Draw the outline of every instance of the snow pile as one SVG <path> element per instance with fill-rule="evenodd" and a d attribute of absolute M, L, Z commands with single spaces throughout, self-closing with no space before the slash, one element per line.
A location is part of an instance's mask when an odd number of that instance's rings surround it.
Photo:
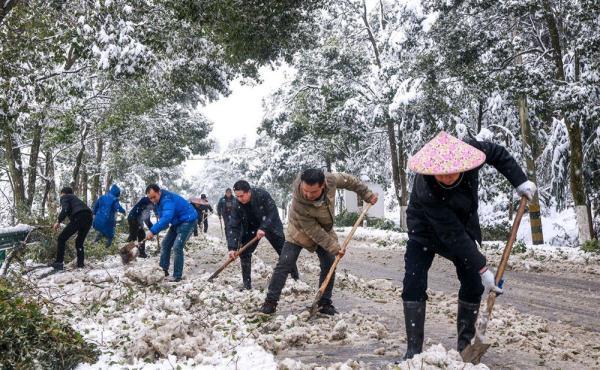
<path fill-rule="evenodd" d="M 31 231 L 33 228 L 32 226 L 24 224 L 17 224 L 19 225 L 11 226 L 0 226 L 0 233 L 10 233 L 27 232 Z"/>
<path fill-rule="evenodd" d="M 525 244 L 525 252 L 511 254 L 507 268 L 510 270 L 531 271 L 540 272 L 544 271 L 548 272 L 575 271 L 598 275 L 600 275 L 600 255 L 583 251 L 578 248 L 553 246 L 546 244 L 539 245 Z M 490 265 L 497 266 L 499 263 L 506 243 L 494 242 L 484 243 L 482 251 L 486 256 Z"/>
<path fill-rule="evenodd" d="M 361 247 L 389 250 L 404 250 L 408 238 L 407 233 L 400 232 L 389 230 L 384 230 L 365 227 L 358 227 L 351 241 L 349 248 L 351 248 L 357 244 Z M 351 227 L 335 228 L 341 243 L 347 237 L 352 228 Z"/>
<path fill-rule="evenodd" d="M 443 345 L 438 344 L 430 347 L 420 354 L 414 356 L 412 359 L 404 361 L 398 365 L 400 369 L 404 370 L 415 369 L 431 370 L 434 369 L 450 369 L 479 370 L 490 369 L 483 364 L 475 365 L 468 363 L 464 363 L 459 353 L 455 349 L 446 350 Z"/>

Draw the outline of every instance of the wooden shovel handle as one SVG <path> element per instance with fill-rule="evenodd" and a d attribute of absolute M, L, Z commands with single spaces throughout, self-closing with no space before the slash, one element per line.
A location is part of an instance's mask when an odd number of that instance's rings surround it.
<path fill-rule="evenodd" d="M 355 232 L 358 227 L 362 222 L 364 218 L 367 214 L 372 205 L 371 203 L 368 203 L 353 226 L 350 232 L 344 241 L 340 250 L 345 252 L 349 243 L 351 240 Z M 342 257 L 338 254 L 335 259 L 324 281 L 319 290 L 320 294 L 323 294 L 331 279 L 341 258 Z"/>
<path fill-rule="evenodd" d="M 504 274 L 512 249 L 514 242 L 515 242 L 519 226 L 522 218 L 525 212 L 525 208 L 527 203 L 527 198 L 524 196 L 522 196 L 520 201 L 518 210 L 511 229 L 511 233 L 508 240 L 507 244 L 503 252 L 503 254 L 495 276 L 495 284 L 498 285 Z M 496 294 L 493 290 L 489 295 L 487 299 L 487 311 L 490 316 L 495 302 Z"/>
<path fill-rule="evenodd" d="M 236 251 L 235 256 L 234 258 L 230 258 L 218 269 L 208 278 L 208 281 L 211 281 L 217 276 L 232 262 L 242 253 L 258 240 L 258 236 L 256 236 L 239 249 Z"/>
<path fill-rule="evenodd" d="M 524 196 L 522 196 L 520 201 L 518 210 L 512 226 L 511 233 L 506 246 L 503 253 L 500 263 L 496 272 L 495 281 L 497 286 L 502 278 L 506 268 L 512 249 L 514 243 L 516 239 L 519 226 L 522 218 L 525 212 L 525 208 L 527 203 L 527 198 Z"/>

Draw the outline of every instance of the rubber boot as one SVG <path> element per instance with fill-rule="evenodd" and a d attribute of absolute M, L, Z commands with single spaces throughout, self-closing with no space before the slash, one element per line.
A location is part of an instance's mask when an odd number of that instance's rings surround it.
<path fill-rule="evenodd" d="M 480 306 L 480 303 L 471 303 L 459 300 L 458 300 L 457 323 L 457 351 L 460 353 L 466 346 L 470 344 L 476 332 L 475 326 Z"/>
<path fill-rule="evenodd" d="M 139 248 L 139 257 L 142 258 L 146 258 L 148 257 L 145 250 L 145 243 L 143 242 L 139 245 L 138 250 Z"/>
<path fill-rule="evenodd" d="M 426 302 L 412 301 L 404 301 L 403 304 L 404 309 L 405 325 L 407 337 L 407 350 L 403 360 L 411 359 L 415 355 L 421 353 L 424 340 L 424 326 L 426 310 Z"/>
<path fill-rule="evenodd" d="M 243 283 L 244 289 L 249 290 L 252 288 L 251 285 L 251 259 L 240 259 L 241 266 L 242 272 Z"/>

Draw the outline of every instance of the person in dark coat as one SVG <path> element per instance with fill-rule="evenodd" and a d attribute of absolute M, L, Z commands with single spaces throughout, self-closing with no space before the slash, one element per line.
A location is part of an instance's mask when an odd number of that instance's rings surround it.
<path fill-rule="evenodd" d="M 212 207 L 208 201 L 206 194 L 201 194 L 201 198 L 192 198 L 190 201 L 196 210 L 198 214 L 198 225 L 203 224 L 203 232 L 207 234 L 208 228 L 208 221 L 209 213 L 214 213 Z M 198 236 L 198 226 L 194 230 L 194 236 Z"/>
<path fill-rule="evenodd" d="M 145 249 L 145 238 L 146 234 L 144 230 L 144 223 L 149 229 L 154 225 L 151 221 L 151 213 L 155 210 L 154 204 L 150 201 L 148 197 L 142 197 L 129 212 L 128 217 L 129 235 L 126 242 L 138 241 L 139 257 L 144 258 L 148 258 Z"/>
<path fill-rule="evenodd" d="M 234 199 L 231 188 L 227 188 L 223 197 L 219 201 L 217 207 L 217 213 L 219 218 L 223 220 L 224 228 L 226 233 L 228 229 L 228 225 L 231 215 L 234 202 Z"/>
<path fill-rule="evenodd" d="M 265 236 L 279 256 L 285 242 L 283 227 L 275 202 L 267 191 L 258 187 L 251 187 L 246 180 L 240 180 L 235 183 L 233 188 L 236 198 L 232 209 L 227 240 L 229 249 L 228 256 L 233 259 L 237 250 L 256 236 L 260 239 Z M 245 289 L 251 289 L 251 263 L 252 255 L 258 245 L 258 241 L 253 244 L 240 255 L 243 283 Z M 296 281 L 299 277 L 297 267 L 294 265 L 291 275 Z"/>
<path fill-rule="evenodd" d="M 57 252 L 56 259 L 52 266 L 55 270 L 64 270 L 64 257 L 67 240 L 77 232 L 75 243 L 77 259 L 77 267 L 80 268 L 84 267 L 84 242 L 92 224 L 92 211 L 86 204 L 74 195 L 72 187 L 64 187 L 61 191 L 60 196 L 61 212 L 59 213 L 57 222 L 53 226 L 54 230 L 58 230 L 61 222 L 63 222 L 65 218 L 69 217 L 69 222 L 59 235 L 57 241 Z"/>
<path fill-rule="evenodd" d="M 492 290 L 500 294 L 502 290 L 495 285 L 494 273 L 487 267 L 486 258 L 478 249 L 482 239 L 478 216 L 478 172 L 484 164 L 492 164 L 516 189 L 518 194 L 531 200 L 535 191 L 535 185 L 530 181 L 512 156 L 502 146 L 469 138 L 464 142 L 441 131 L 437 136 L 423 147 L 419 152 L 409 159 L 408 167 L 416 173 L 407 211 L 408 241 L 405 256 L 405 273 L 402 292 L 407 340 L 407 350 L 404 358 L 409 359 L 422 351 L 427 294 L 427 274 L 436 253 L 451 261 L 455 266 L 460 285 L 458 296 L 457 327 L 458 336 L 457 347 L 459 353 L 470 343 L 475 334 L 475 325 L 482 295 L 487 295 Z"/>
<path fill-rule="evenodd" d="M 116 224 L 115 215 L 117 211 L 125 215 L 125 211 L 119 202 L 120 192 L 120 188 L 115 184 L 113 184 L 108 193 L 103 195 L 96 200 L 93 207 L 94 220 L 93 221 L 93 226 L 97 233 L 94 242 L 98 242 L 102 237 L 106 238 L 106 246 L 109 247 L 112 243 L 114 237 Z"/>
<path fill-rule="evenodd" d="M 174 250 L 173 276 L 170 280 L 175 283 L 182 279 L 184 260 L 184 256 L 183 249 L 197 222 L 197 213 L 192 205 L 186 199 L 175 193 L 162 189 L 156 184 L 147 185 L 146 193 L 151 202 L 155 204 L 158 220 L 150 229 L 146 236 L 146 240 L 151 240 L 157 234 L 168 227 L 169 229 L 161 244 L 160 266 L 167 277 L 170 263 L 171 250 Z"/>

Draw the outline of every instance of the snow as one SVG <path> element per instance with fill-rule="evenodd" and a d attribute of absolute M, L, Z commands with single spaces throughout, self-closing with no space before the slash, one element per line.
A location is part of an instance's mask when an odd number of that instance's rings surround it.
<path fill-rule="evenodd" d="M 33 227 L 29 225 L 23 224 L 18 224 L 14 226 L 0 226 L 0 233 L 9 233 L 28 232 L 34 229 L 33 228 Z"/>
<path fill-rule="evenodd" d="M 388 328 L 376 316 L 366 315 L 354 310 L 337 315 L 335 321 L 323 316 L 307 321 L 309 314 L 305 308 L 266 319 L 254 312 L 264 297 L 264 292 L 257 290 L 241 291 L 236 288 L 239 277 L 239 270 L 228 268 L 212 283 L 205 281 L 211 272 L 201 267 L 203 252 L 221 256 L 223 251 L 218 239 L 207 236 L 192 240 L 186 249 L 184 279 L 178 284 L 166 283 L 155 258 L 139 259 L 124 267 L 116 255 L 97 262 L 87 262 L 87 268 L 67 271 L 39 279 L 33 278 L 43 295 L 57 303 L 53 311 L 66 320 L 89 341 L 97 344 L 102 353 L 97 364 L 79 364 L 78 369 L 128 368 L 133 369 L 204 369 L 215 368 L 234 369 L 238 368 L 257 369 L 315 369 L 319 366 L 287 358 L 275 358 L 275 354 L 287 348 L 292 348 L 333 343 L 360 343 L 371 340 L 395 342 L 398 338 L 389 338 Z M 356 289 L 398 293 L 397 288 L 388 282 L 375 280 L 367 282 L 342 270 L 337 276 L 338 285 Z M 455 351 L 447 351 L 440 346 L 432 346 L 420 357 L 430 369 L 459 367 L 459 360 Z M 313 297 L 314 291 L 306 282 L 289 280 L 282 293 L 280 304 L 306 307 L 301 303 Z M 253 260 L 253 276 L 257 279 L 268 279 L 273 268 L 255 256 Z M 351 358 L 341 362 L 329 364 L 326 369 L 357 369 L 363 366 Z M 319 272 L 318 262 L 312 259 L 299 265 L 303 271 Z M 387 349 L 380 346 L 374 352 L 383 355 Z M 412 363 L 402 363 L 400 368 L 408 368 Z"/>

